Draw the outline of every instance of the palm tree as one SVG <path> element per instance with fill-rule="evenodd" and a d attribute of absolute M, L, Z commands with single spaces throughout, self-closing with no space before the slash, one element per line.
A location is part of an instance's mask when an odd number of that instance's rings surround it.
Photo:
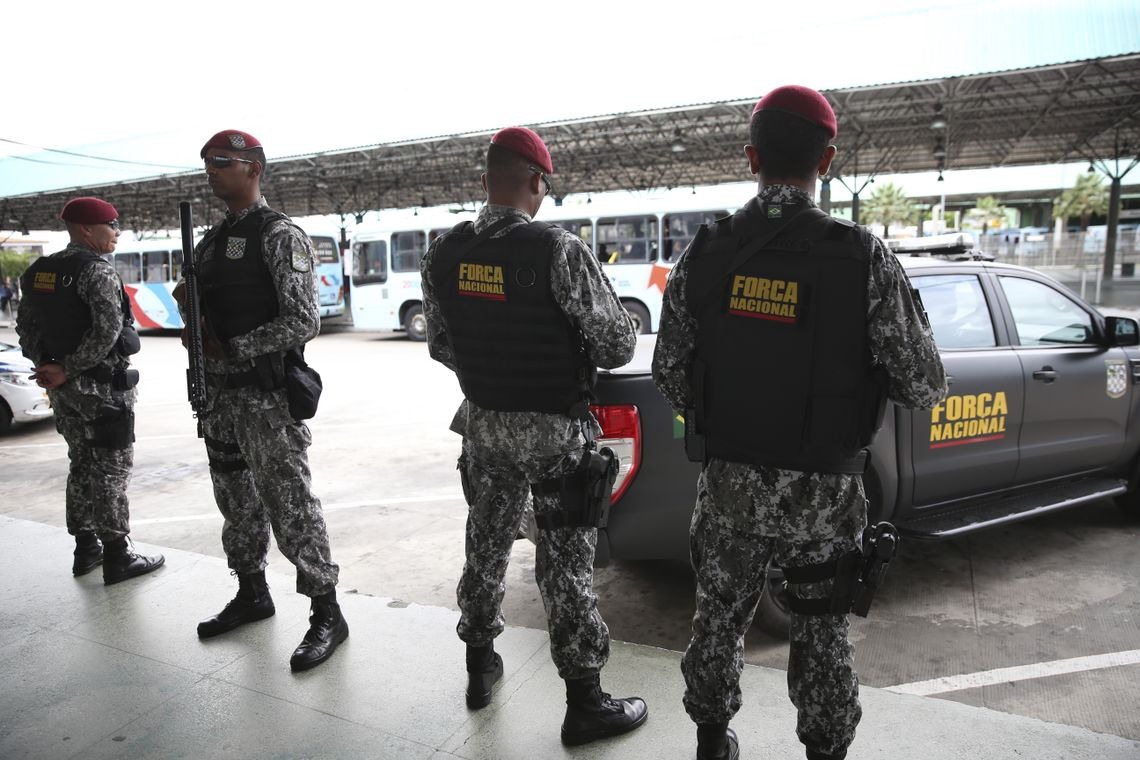
<path fill-rule="evenodd" d="M 1079 217 L 1081 230 L 1086 230 L 1093 214 L 1101 215 L 1107 213 L 1109 198 L 1109 188 L 1104 184 L 1101 174 L 1091 172 L 1079 175 L 1074 186 L 1064 191 L 1061 196 L 1054 200 L 1053 218 L 1058 219 L 1067 219 L 1071 217 Z"/>
<path fill-rule="evenodd" d="M 1004 223 L 1007 217 L 1007 209 L 1001 205 L 997 198 L 991 195 L 980 198 L 976 201 L 975 207 L 966 212 L 967 219 L 978 223 L 984 232 L 996 223 L 1000 225 Z"/>
<path fill-rule="evenodd" d="M 867 221 L 881 223 L 884 227 L 883 238 L 889 237 L 889 224 L 896 223 L 908 224 L 913 221 L 917 213 L 917 207 L 906 195 L 902 188 L 891 183 L 886 183 L 878 186 L 866 201 L 861 210 L 862 214 Z"/>

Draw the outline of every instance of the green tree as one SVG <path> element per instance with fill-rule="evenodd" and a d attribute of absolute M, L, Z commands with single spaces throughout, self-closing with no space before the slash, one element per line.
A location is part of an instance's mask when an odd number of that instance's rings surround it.
<path fill-rule="evenodd" d="M 23 253 L 0 248 L 0 282 L 7 278 L 11 278 L 14 282 L 26 270 L 33 255 L 29 253 Z"/>
<path fill-rule="evenodd" d="M 992 227 L 1003 226 L 1007 220 L 1008 214 L 1006 207 L 1002 206 L 996 197 L 991 195 L 980 198 L 976 201 L 975 207 L 970 209 L 966 213 L 966 220 L 976 224 L 984 231 Z"/>
<path fill-rule="evenodd" d="M 883 238 L 889 236 L 889 228 L 892 223 L 909 224 L 915 220 L 918 210 L 914 203 L 907 197 L 904 189 L 889 182 L 876 187 L 875 191 L 863 203 L 860 210 L 862 219 L 868 222 L 879 223 L 884 226 Z"/>
<path fill-rule="evenodd" d="M 1054 200 L 1053 218 L 1066 220 L 1073 217 L 1079 218 L 1081 230 L 1086 230 L 1093 214 L 1103 215 L 1108 211 L 1109 189 L 1104 183 L 1101 174 L 1091 172 L 1079 175 L 1074 186 L 1064 191 L 1061 196 Z"/>

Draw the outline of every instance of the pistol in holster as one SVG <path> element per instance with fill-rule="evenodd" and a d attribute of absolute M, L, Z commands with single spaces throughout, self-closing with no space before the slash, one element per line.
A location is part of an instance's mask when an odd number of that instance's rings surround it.
<path fill-rule="evenodd" d="M 705 438 L 698 428 L 697 423 L 697 413 L 695 408 L 686 408 L 683 413 L 684 423 L 684 448 L 688 461 L 704 463 L 706 459 Z"/>
<path fill-rule="evenodd" d="M 806 584 L 833 580 L 832 594 L 827 598 L 805 598 L 789 591 L 787 597 L 788 607 L 792 612 L 805 615 L 845 615 L 852 612 L 861 617 L 867 616 L 874 597 L 897 550 L 900 535 L 890 522 L 881 522 L 864 529 L 862 536 L 862 548 L 853 550 L 834 560 L 812 565 L 783 568 L 785 580 L 791 584 Z"/>
<path fill-rule="evenodd" d="M 590 528 L 605 527 L 608 523 L 610 498 L 618 469 L 618 459 L 610 448 L 604 447 L 598 451 L 586 450 L 574 471 L 566 475 L 532 484 L 532 493 L 536 496 L 558 493 L 560 509 L 542 514 L 536 512 L 535 519 L 538 528 L 546 530 L 554 528 Z"/>
<path fill-rule="evenodd" d="M 91 441 L 92 445 L 99 448 L 118 449 L 126 449 L 135 440 L 134 431 L 134 412 L 124 403 L 104 403 L 91 424 L 93 432 Z"/>

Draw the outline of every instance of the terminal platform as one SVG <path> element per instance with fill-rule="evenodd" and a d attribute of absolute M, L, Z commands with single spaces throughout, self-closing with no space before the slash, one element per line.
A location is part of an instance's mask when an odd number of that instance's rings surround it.
<path fill-rule="evenodd" d="M 695 757 L 695 729 L 681 706 L 680 653 L 614 641 L 602 687 L 618 696 L 643 695 L 651 711 L 646 725 L 631 734 L 575 748 L 564 748 L 558 739 L 565 694 L 549 656 L 546 631 L 510 627 L 497 642 L 507 670 L 490 706 L 474 713 L 464 705 L 464 647 L 455 634 L 457 612 L 339 590 L 338 596 L 352 633 L 328 662 L 309 672 L 291 674 L 287 659 L 307 628 L 308 599 L 295 594 L 291 568 L 269 568 L 277 615 L 205 642 L 196 639 L 195 623 L 220 609 L 237 588 L 221 559 L 139 543 L 139 552 L 164 552 L 167 565 L 150 575 L 105 588 L 99 569 L 77 580 L 70 575 L 73 539 L 61 528 L 0 516 L 0 758 L 11 760 L 175 758 L 252 760 L 304 758 L 402 760 L 665 759 Z M 864 717 L 849 760 L 1138 760 L 1140 742 L 938 699 L 902 695 L 863 687 Z M 732 725 L 741 739 L 742 759 L 793 759 L 805 756 L 794 734 L 795 713 L 786 696 L 786 674 L 777 670 L 746 665 L 743 678 L 745 705 Z"/>

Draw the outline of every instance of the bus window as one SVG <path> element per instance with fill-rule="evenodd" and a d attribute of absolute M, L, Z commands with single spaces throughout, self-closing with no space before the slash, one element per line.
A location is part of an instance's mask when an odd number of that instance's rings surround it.
<path fill-rule="evenodd" d="M 183 251 L 179 249 L 171 251 L 171 281 L 177 282 L 181 276 L 183 257 Z"/>
<path fill-rule="evenodd" d="M 353 280 L 356 284 L 383 283 L 387 281 L 387 258 L 388 246 L 385 240 L 355 243 L 353 250 Z"/>
<path fill-rule="evenodd" d="M 592 246 L 593 226 L 591 220 L 587 219 L 576 219 L 574 220 L 566 220 L 554 222 L 555 225 L 572 233 L 580 238 L 588 244 Z"/>
<path fill-rule="evenodd" d="M 167 282 L 169 274 L 169 252 L 165 251 L 153 251 L 143 253 L 144 273 L 145 276 L 143 281 L 147 283 L 152 283 Z"/>
<path fill-rule="evenodd" d="M 311 239 L 316 256 L 319 264 L 339 264 L 340 260 L 336 241 L 330 237 L 317 236 Z"/>
<path fill-rule="evenodd" d="M 422 231 L 394 232 L 391 237 L 392 249 L 392 269 L 393 273 L 419 271 L 421 260 L 426 250 L 426 234 Z"/>
<path fill-rule="evenodd" d="M 639 216 L 617 217 L 598 220 L 596 253 L 601 263 L 647 263 L 657 260 L 658 223 L 655 216 Z"/>
<path fill-rule="evenodd" d="M 115 254 L 114 259 L 115 268 L 121 280 L 125 283 L 138 283 L 141 279 L 141 274 L 140 255 L 136 253 Z"/>
<path fill-rule="evenodd" d="M 728 214 L 726 210 L 677 213 L 665 214 L 663 218 L 664 242 L 663 261 L 675 261 L 689 244 L 695 235 L 701 224 L 709 223 Z"/>

